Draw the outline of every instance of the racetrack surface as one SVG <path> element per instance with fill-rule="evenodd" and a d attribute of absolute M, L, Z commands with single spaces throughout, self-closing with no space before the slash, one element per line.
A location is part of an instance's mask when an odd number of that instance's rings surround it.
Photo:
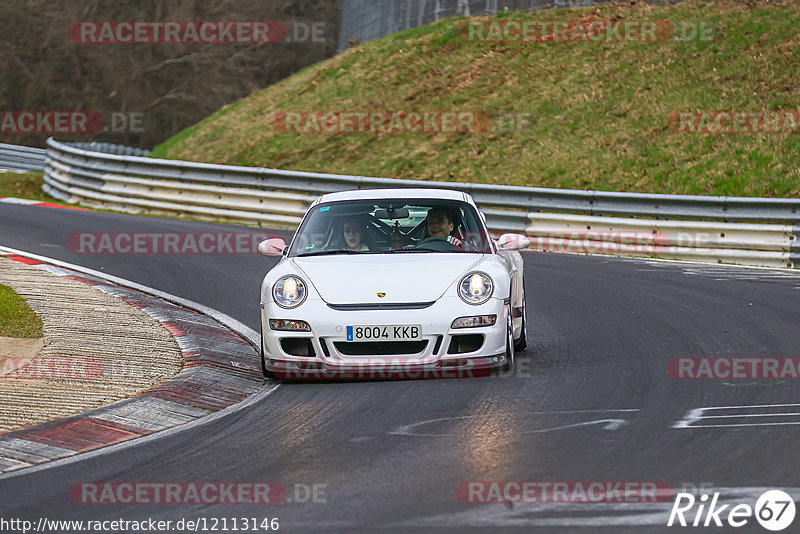
<path fill-rule="evenodd" d="M 525 253 L 529 348 L 518 356 L 518 371 L 508 376 L 477 379 L 284 384 L 254 404 L 208 423 L 79 461 L 0 479 L 0 515 L 5 518 L 91 519 L 280 518 L 281 531 L 448 530 L 523 531 L 538 526 L 548 530 L 630 532 L 665 531 L 672 501 L 654 504 L 608 503 L 527 504 L 462 502 L 456 495 L 458 485 L 467 481 L 665 481 L 679 492 L 682 486 L 712 485 L 722 499 L 751 504 L 766 488 L 783 488 L 798 500 L 800 416 L 784 415 L 800 409 L 775 405 L 799 403 L 798 381 L 677 380 L 666 375 L 667 360 L 676 357 L 800 357 L 800 275 L 789 272 L 585 256 Z M 67 237 L 74 232 L 159 232 L 247 230 L 225 225 L 27 206 L 0 205 L 0 244 L 100 270 L 210 306 L 258 330 L 258 289 L 262 276 L 277 260 L 255 255 L 79 255 L 66 250 Z M 324 485 L 324 502 L 289 502 L 271 505 L 223 504 L 215 505 L 79 504 L 67 495 L 75 482 L 280 482 L 294 498 L 294 485 Z M 754 405 L 758 407 L 707 413 L 750 415 L 710 420 L 717 426 L 674 428 L 692 409 Z"/>

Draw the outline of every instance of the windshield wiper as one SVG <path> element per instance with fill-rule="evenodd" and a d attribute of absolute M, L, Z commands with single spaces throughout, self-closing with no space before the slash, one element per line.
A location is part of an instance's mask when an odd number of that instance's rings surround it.
<path fill-rule="evenodd" d="M 454 253 L 487 254 L 486 252 L 478 250 L 473 251 L 469 250 L 463 250 L 456 248 L 452 250 L 444 250 L 432 248 L 424 247 L 414 247 L 416 248 L 391 250 L 380 251 L 381 254 L 394 253 L 423 252 L 428 252 L 445 253 L 447 254 Z"/>
<path fill-rule="evenodd" d="M 343 249 L 341 250 L 332 250 L 312 252 L 300 254 L 297 254 L 297 257 L 318 256 L 326 255 L 345 254 L 359 254 L 364 253 L 369 251 L 355 251 Z"/>

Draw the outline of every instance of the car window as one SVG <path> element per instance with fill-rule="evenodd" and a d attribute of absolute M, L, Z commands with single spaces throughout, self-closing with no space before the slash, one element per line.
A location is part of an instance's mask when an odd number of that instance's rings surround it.
<path fill-rule="evenodd" d="M 328 254 L 369 254 L 445 252 L 450 253 L 492 253 L 490 238 L 481 218 L 473 206 L 465 202 L 436 200 L 385 199 L 366 201 L 344 201 L 318 205 L 310 210 L 297 232 L 289 252 L 289 256 L 306 256 Z"/>

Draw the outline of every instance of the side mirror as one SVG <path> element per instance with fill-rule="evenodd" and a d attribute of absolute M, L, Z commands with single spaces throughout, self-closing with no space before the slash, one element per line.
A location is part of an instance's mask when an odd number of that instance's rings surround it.
<path fill-rule="evenodd" d="M 523 235 L 517 234 L 504 234 L 497 240 L 497 244 L 500 249 L 506 251 L 515 251 L 524 249 L 528 247 L 530 243 L 529 238 Z"/>
<path fill-rule="evenodd" d="M 259 253 L 270 256 L 283 254 L 286 247 L 285 241 L 281 238 L 270 238 L 259 243 L 257 248 Z"/>

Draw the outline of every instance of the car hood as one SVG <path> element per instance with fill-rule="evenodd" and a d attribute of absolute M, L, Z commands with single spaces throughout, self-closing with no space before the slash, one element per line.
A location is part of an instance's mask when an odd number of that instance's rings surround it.
<path fill-rule="evenodd" d="M 379 255 L 350 255 L 294 258 L 293 263 L 314 287 L 323 300 L 331 304 L 362 304 L 427 302 L 437 300 L 457 280 L 482 260 L 483 255 L 462 253 L 402 253 Z M 385 293 L 385 297 L 379 297 L 377 293 Z"/>

